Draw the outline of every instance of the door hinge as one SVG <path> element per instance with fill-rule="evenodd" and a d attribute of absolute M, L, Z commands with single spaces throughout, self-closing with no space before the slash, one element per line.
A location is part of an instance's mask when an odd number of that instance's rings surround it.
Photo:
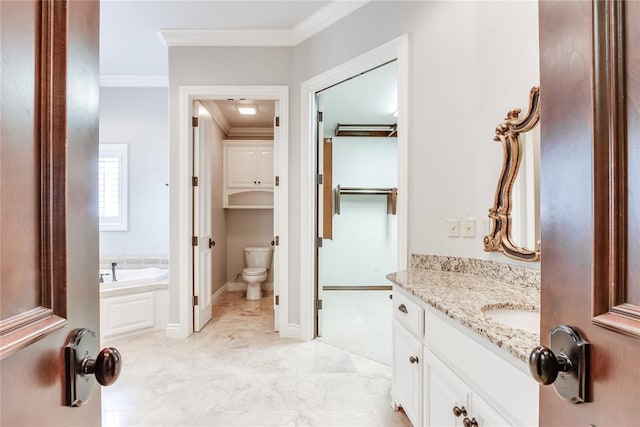
<path fill-rule="evenodd" d="M 321 300 L 317 300 L 316 307 L 317 305 L 317 310 L 322 310 L 323 308 L 323 301 Z"/>
<path fill-rule="evenodd" d="M 193 300 L 193 305 L 195 306 L 199 305 L 198 302 L 199 302 L 198 297 L 199 296 L 194 295 Z"/>
<path fill-rule="evenodd" d="M 317 120 L 318 122 L 322 122 L 323 120 L 323 113 L 322 111 L 318 111 L 317 114 Z"/>
<path fill-rule="evenodd" d="M 323 245 L 323 238 L 321 237 L 316 237 L 316 246 L 317 248 L 321 248 Z"/>
<path fill-rule="evenodd" d="M 192 178 L 192 186 L 197 187 L 198 185 L 198 177 L 194 176 Z"/>
<path fill-rule="evenodd" d="M 275 186 L 279 186 L 280 182 L 279 176 L 275 176 Z"/>
<path fill-rule="evenodd" d="M 322 174 L 318 174 L 317 179 L 317 184 L 319 185 L 323 184 L 323 176 Z"/>
<path fill-rule="evenodd" d="M 198 246 L 198 237 L 196 236 L 192 236 L 192 246 Z"/>
<path fill-rule="evenodd" d="M 192 127 L 198 127 L 199 123 L 199 118 L 197 116 L 193 116 L 195 117 L 192 117 Z"/>
<path fill-rule="evenodd" d="M 274 242 L 275 246 L 279 246 L 279 236 L 275 236 Z"/>
<path fill-rule="evenodd" d="M 278 127 L 280 126 L 280 118 L 281 117 L 277 116 L 275 118 L 275 126 Z"/>
<path fill-rule="evenodd" d="M 276 295 L 275 298 L 275 305 L 278 306 L 279 304 L 279 295 Z"/>

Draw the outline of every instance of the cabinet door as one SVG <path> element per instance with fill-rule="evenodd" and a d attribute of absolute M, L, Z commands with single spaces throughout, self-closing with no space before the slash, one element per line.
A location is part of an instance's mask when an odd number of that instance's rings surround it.
<path fill-rule="evenodd" d="M 472 419 L 474 415 L 470 412 L 469 401 L 470 394 L 469 389 L 464 382 L 460 379 L 432 354 L 425 350 L 425 356 L 426 360 L 425 367 L 425 396 L 424 403 L 425 425 L 436 427 L 462 426 L 465 417 Z M 453 415 L 457 408 L 461 413 L 459 416 Z"/>
<path fill-rule="evenodd" d="M 398 321 L 393 320 L 393 362 L 392 385 L 392 396 L 395 404 L 401 406 L 414 426 L 421 426 L 421 400 L 422 380 L 423 376 L 421 371 L 422 363 L 422 343 L 403 327 Z"/>
<path fill-rule="evenodd" d="M 469 415 L 476 418 L 480 427 L 486 427 L 509 426 L 510 424 L 495 410 L 485 401 L 476 394 L 474 394 L 472 398 L 472 414 Z"/>
<path fill-rule="evenodd" d="M 265 147 L 257 150 L 257 177 L 258 185 L 262 187 L 273 187 L 274 183 L 274 152 L 272 147 Z"/>
<path fill-rule="evenodd" d="M 257 182 L 256 170 L 257 164 L 257 149 L 252 147 L 229 147 L 227 150 L 227 187 L 255 187 Z"/>

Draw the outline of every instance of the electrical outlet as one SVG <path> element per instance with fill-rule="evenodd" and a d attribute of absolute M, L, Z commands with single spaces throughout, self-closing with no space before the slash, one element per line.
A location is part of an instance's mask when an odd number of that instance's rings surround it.
<path fill-rule="evenodd" d="M 475 237 L 476 233 L 476 222 L 475 218 L 466 218 L 461 221 L 462 235 L 464 237 Z"/>
<path fill-rule="evenodd" d="M 448 234 L 449 237 L 459 237 L 460 235 L 460 221 L 457 219 L 448 219 L 447 221 L 446 219 Z"/>

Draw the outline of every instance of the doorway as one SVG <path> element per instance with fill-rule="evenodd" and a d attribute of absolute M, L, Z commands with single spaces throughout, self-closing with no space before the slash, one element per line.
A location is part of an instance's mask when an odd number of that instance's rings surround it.
<path fill-rule="evenodd" d="M 279 310 L 280 306 L 285 305 L 288 287 L 288 239 L 286 226 L 288 219 L 287 171 L 288 135 L 288 87 L 282 86 L 181 86 L 179 98 L 180 118 L 180 145 L 176 147 L 177 155 L 170 158 L 170 175 L 172 192 L 170 214 L 172 226 L 172 235 L 177 235 L 176 239 L 171 239 L 170 258 L 170 275 L 171 291 L 176 297 L 170 311 L 177 312 L 176 318 L 170 320 L 167 329 L 168 337 L 186 337 L 194 331 L 193 324 L 194 289 L 193 284 L 192 218 L 193 182 L 192 170 L 193 150 L 191 142 L 193 128 L 194 102 L 199 101 L 204 103 L 239 98 L 260 101 L 272 101 L 275 105 L 275 112 L 279 122 L 274 129 L 273 158 L 273 170 L 278 179 L 278 184 L 273 191 L 273 241 L 277 243 L 272 260 L 274 295 L 274 326 L 287 325 L 287 310 Z M 287 330 L 280 327 L 280 335 L 286 336 Z"/>
<path fill-rule="evenodd" d="M 387 365 L 391 365 L 391 304 L 390 299 L 391 287 L 384 275 L 397 270 L 397 86 L 397 61 L 394 60 L 317 93 L 318 125 L 318 174 L 322 176 L 317 193 L 317 235 L 323 239 L 317 250 L 317 268 L 316 291 L 318 296 L 316 334 L 321 341 Z"/>
<path fill-rule="evenodd" d="M 406 269 L 408 264 L 407 223 L 408 201 L 408 157 L 407 153 L 408 137 L 407 117 L 408 113 L 408 36 L 402 36 L 311 79 L 302 83 L 302 132 L 301 169 L 302 183 L 300 280 L 302 284 L 300 289 L 301 295 L 300 319 L 302 339 L 311 340 L 317 336 L 316 309 L 317 302 L 316 275 L 318 271 L 317 254 L 317 209 L 319 202 L 316 198 L 317 163 L 316 134 L 318 127 L 316 120 L 316 93 L 388 63 L 396 60 L 397 72 L 397 191 L 396 209 L 397 219 L 396 271 Z M 390 271 L 379 271 L 385 274 Z"/>

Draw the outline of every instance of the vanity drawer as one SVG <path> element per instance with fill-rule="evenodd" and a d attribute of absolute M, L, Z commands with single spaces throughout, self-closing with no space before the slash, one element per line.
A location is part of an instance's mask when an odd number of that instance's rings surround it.
<path fill-rule="evenodd" d="M 424 333 L 424 310 L 420 305 L 413 301 L 407 296 L 394 289 L 393 296 L 393 316 L 410 331 L 417 337 L 422 337 Z"/>

